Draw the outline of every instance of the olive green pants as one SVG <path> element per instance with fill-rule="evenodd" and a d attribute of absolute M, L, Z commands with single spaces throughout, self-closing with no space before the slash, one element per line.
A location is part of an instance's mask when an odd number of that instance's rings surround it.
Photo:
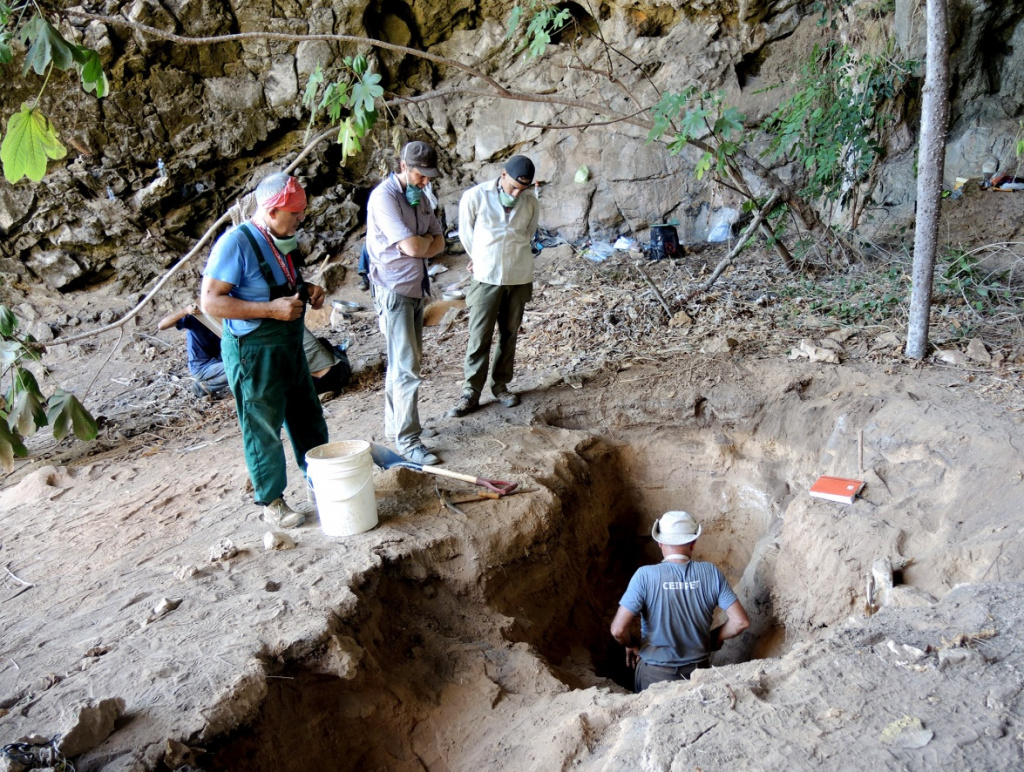
<path fill-rule="evenodd" d="M 281 497 L 287 485 L 286 460 L 281 437 L 282 426 L 287 430 L 297 464 L 304 474 L 306 469 L 305 454 L 311 449 L 328 442 L 328 431 L 307 365 L 302 344 L 304 325 L 301 318 L 290 322 L 264 319 L 256 330 L 239 338 L 226 331 L 222 340 L 222 355 L 229 386 L 234 398 L 243 440 L 245 458 L 257 503 L 268 504 Z"/>
<path fill-rule="evenodd" d="M 464 366 L 464 377 L 463 392 L 478 398 L 487 379 L 490 350 L 495 326 L 498 330 L 498 339 L 491 369 L 491 393 L 498 394 L 505 391 L 513 376 L 516 344 L 526 303 L 532 298 L 532 283 L 517 285 L 500 286 L 479 282 L 473 279 L 467 294 L 467 305 L 469 309 L 469 338 Z"/>

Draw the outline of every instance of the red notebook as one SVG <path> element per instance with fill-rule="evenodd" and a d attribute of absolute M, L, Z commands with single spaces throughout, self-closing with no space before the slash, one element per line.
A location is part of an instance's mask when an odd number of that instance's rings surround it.
<path fill-rule="evenodd" d="M 852 503 L 865 485 L 865 481 L 829 476 L 820 476 L 810 489 L 810 495 L 815 497 L 848 504 Z"/>

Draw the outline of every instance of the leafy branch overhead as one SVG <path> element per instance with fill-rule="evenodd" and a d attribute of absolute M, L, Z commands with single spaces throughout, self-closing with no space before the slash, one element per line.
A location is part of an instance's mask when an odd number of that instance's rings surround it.
<path fill-rule="evenodd" d="M 74 68 L 79 72 L 83 89 L 101 98 L 108 94 L 109 84 L 98 53 L 93 49 L 71 42 L 38 11 L 29 15 L 36 5 L 27 3 L 12 7 L 0 0 L 0 64 L 12 63 L 16 50 L 25 49 L 21 77 L 28 77 L 31 71 L 45 78 L 39 93 L 33 102 L 23 104 L 20 112 L 10 117 L 0 147 L 0 159 L 6 180 L 13 184 L 25 177 L 38 182 L 45 174 L 48 161 L 63 158 L 67 153 L 52 122 L 39 110 L 39 102 L 53 69 L 64 71 Z"/>
<path fill-rule="evenodd" d="M 318 65 L 307 81 L 303 96 L 303 105 L 309 108 L 311 112 L 306 139 L 319 113 L 325 110 L 331 125 L 340 125 L 338 141 L 342 146 L 342 161 L 361 152 L 361 141 L 377 121 L 376 100 L 384 95 L 384 90 L 380 85 L 381 75 L 368 71 L 368 62 L 365 56 L 359 55 L 354 57 L 345 57 L 342 62 L 344 73 L 337 81 L 325 84 L 325 78 L 322 68 Z M 347 107 L 350 112 L 342 119 L 343 110 Z"/>
<path fill-rule="evenodd" d="M 72 433 L 80 440 L 93 440 L 98 432 L 97 423 L 75 395 L 58 388 L 47 399 L 43 394 L 36 378 L 25 362 L 38 362 L 42 347 L 29 335 L 18 335 L 18 319 L 7 307 L 0 305 L 0 385 L 9 379 L 8 388 L 0 396 L 0 464 L 8 473 L 13 467 L 14 457 L 25 457 L 28 452 L 23 441 L 41 427 L 51 424 L 55 439 L 60 440 Z"/>

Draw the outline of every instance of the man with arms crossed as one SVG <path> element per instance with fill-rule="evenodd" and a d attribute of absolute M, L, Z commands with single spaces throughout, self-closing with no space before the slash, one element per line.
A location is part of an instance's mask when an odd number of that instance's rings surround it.
<path fill-rule="evenodd" d="M 368 203 L 366 244 L 370 259 L 369 276 L 380 327 L 387 343 L 387 367 L 385 385 L 385 435 L 394 441 L 399 452 L 410 462 L 429 465 L 438 464 L 440 459 L 423 445 L 420 437 L 422 430 L 418 410 L 418 394 L 421 381 L 422 336 L 424 299 L 429 293 L 427 260 L 444 252 L 444 240 L 440 224 L 424 192 L 430 180 L 439 175 L 436 150 L 425 142 L 415 141 L 406 144 L 401 153 L 399 172 L 391 174 L 371 192 Z"/>

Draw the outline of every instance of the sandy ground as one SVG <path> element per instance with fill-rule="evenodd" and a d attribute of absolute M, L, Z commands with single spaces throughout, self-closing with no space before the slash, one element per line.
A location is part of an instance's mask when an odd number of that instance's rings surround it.
<path fill-rule="evenodd" d="M 90 733 L 75 761 L 78 770 L 219 769 L 603 769 L 1013 768 L 1022 765 L 1023 489 L 1020 375 L 993 367 L 907 364 L 873 331 L 839 335 L 827 323 L 797 331 L 755 329 L 741 304 L 727 324 L 707 313 L 691 326 L 651 325 L 658 338 L 623 346 L 607 326 L 582 339 L 590 315 L 624 314 L 617 288 L 593 283 L 595 269 L 569 254 L 539 262 L 537 297 L 524 322 L 519 408 L 505 409 L 491 402 L 464 420 L 443 417 L 459 393 L 465 316 L 427 329 L 422 407 L 428 440 L 451 470 L 520 482 L 526 493 L 446 507 L 440 497 L 474 493 L 473 486 L 405 470 L 375 471 L 379 527 L 352 537 L 327 537 L 312 520 L 293 532 L 295 550 L 265 551 L 258 508 L 251 503 L 232 404 L 192 398 L 177 333 L 153 334 L 154 320 L 181 298 L 168 299 L 122 338 L 108 361 L 115 335 L 53 354 L 52 368 L 66 385 L 84 392 L 105 428 L 89 446 L 33 438 L 33 458 L 20 462 L 0 490 L 0 651 L 0 742 L 32 732 L 50 736 L 84 724 L 82 705 L 105 705 L 118 716 Z M 693 680 L 634 695 L 607 626 L 632 570 L 654 557 L 649 526 L 667 508 L 688 508 L 706 524 L 697 553 L 723 567 L 751 615 L 754 625 Z M 330 334 L 347 338 L 364 374 L 351 389 L 324 404 L 332 439 L 383 440 L 379 336 L 369 312 L 357 312 Z M 863 498 L 848 506 L 812 499 L 806 489 L 823 472 L 867 480 Z M 834 342 L 843 353 L 840 364 L 786 358 L 801 337 Z M 694 266 L 659 264 L 648 269 L 663 284 Z M 288 499 L 303 502 L 302 482 L 292 462 Z M 239 552 L 211 560 L 211 549 L 227 538 Z M 334 296 L 367 301 L 350 280 Z M 658 311 L 653 298 L 644 298 L 640 316 Z M 459 258 L 442 278 L 461 279 Z M 123 712 L 102 701 L 122 698 Z"/>

